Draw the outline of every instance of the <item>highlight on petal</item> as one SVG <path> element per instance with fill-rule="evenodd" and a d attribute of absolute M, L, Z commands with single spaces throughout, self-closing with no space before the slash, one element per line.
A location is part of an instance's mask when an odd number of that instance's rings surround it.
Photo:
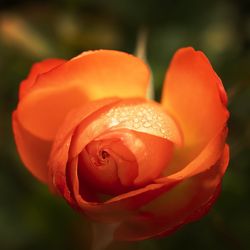
<path fill-rule="evenodd" d="M 37 77 L 34 86 L 27 96 L 24 97 L 18 106 L 18 116 L 22 126 L 33 134 L 39 137 L 47 140 L 52 139 L 63 119 L 69 111 L 89 101 L 109 97 L 145 97 L 149 82 L 149 71 L 146 65 L 139 59 L 126 53 L 108 50 L 98 50 L 84 53 Z"/>
<path fill-rule="evenodd" d="M 182 134 L 177 123 L 174 120 L 168 113 L 161 109 L 160 105 L 152 101 L 147 101 L 142 98 L 131 98 L 127 99 L 121 100 L 116 103 L 108 110 L 97 116 L 93 117 L 92 121 L 89 125 L 84 123 L 80 126 L 76 132 L 77 134 L 76 138 L 77 138 L 72 146 L 73 157 L 79 154 L 86 144 L 89 141 L 108 130 L 127 129 L 134 131 L 141 132 L 169 140 L 178 146 L 182 146 Z"/>
<path fill-rule="evenodd" d="M 228 118 L 228 112 L 225 106 L 227 101 L 226 94 L 220 79 L 214 71 L 208 60 L 204 54 L 191 48 L 185 48 L 177 51 L 171 62 L 165 78 L 162 96 L 162 105 L 177 121 L 183 133 L 184 147 L 181 149 L 176 151 L 178 158 L 185 162 L 184 165 L 191 161 L 208 143 L 216 134 L 220 130 L 224 127 Z M 182 169 L 183 164 L 177 165 L 172 172 L 177 172 Z"/>
<path fill-rule="evenodd" d="M 69 111 L 83 104 L 85 97 L 83 92 L 78 88 L 70 88 L 66 86 L 62 89 L 57 91 L 57 90 L 51 92 L 49 88 L 42 89 L 28 94 L 22 99 L 17 108 L 17 112 L 18 118 L 20 122 L 24 128 L 35 136 L 45 140 L 52 140 L 54 137 L 61 123 Z"/>

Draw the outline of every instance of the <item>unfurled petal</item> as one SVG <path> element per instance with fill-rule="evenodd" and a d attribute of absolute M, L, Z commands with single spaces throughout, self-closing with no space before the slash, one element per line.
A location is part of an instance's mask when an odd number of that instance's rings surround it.
<path fill-rule="evenodd" d="M 37 77 L 35 84 L 31 91 L 22 100 L 18 106 L 18 117 L 23 127 L 35 135 L 44 139 L 52 139 L 55 135 L 60 124 L 69 111 L 92 100 L 109 97 L 145 97 L 149 81 L 149 71 L 146 65 L 139 59 L 126 53 L 106 50 L 101 50 L 84 53 L 68 61 L 48 72 Z"/>
<path fill-rule="evenodd" d="M 173 58 L 169 68 L 166 74 L 163 90 L 162 99 L 162 104 L 173 116 L 177 121 L 180 126 L 183 133 L 184 147 L 183 149 L 177 152 L 177 156 L 181 161 L 185 161 L 184 165 L 191 161 L 207 144 L 216 134 L 220 129 L 224 127 L 228 118 L 228 112 L 225 106 L 227 101 L 226 94 L 220 79 L 214 71 L 208 60 L 204 54 L 191 48 L 185 48 L 177 51 Z M 174 169 L 176 172 L 184 167 L 181 164 Z"/>

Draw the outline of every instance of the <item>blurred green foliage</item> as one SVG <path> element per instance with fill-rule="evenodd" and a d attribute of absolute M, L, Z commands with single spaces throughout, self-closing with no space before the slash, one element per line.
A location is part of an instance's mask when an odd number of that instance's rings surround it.
<path fill-rule="evenodd" d="M 123 1 L 85 0 L 21 1 L 7 0 L 0 3 L 0 162 L 0 249 L 7 250 L 21 249 L 26 250 L 37 249 L 89 249 L 90 224 L 67 206 L 60 198 L 52 196 L 46 187 L 36 181 L 22 165 L 16 152 L 11 129 L 11 113 L 16 106 L 19 82 L 27 76 L 29 69 L 34 62 L 49 57 L 70 58 L 85 50 L 103 48 L 123 50 L 134 54 L 138 31 L 143 27 L 148 30 L 148 38 L 147 59 L 152 69 L 155 85 L 156 96 L 159 101 L 164 74 L 170 59 L 176 49 L 190 45 L 205 52 L 222 79 L 229 95 L 229 108 L 231 112 L 229 140 L 231 148 L 231 159 L 229 168 L 224 179 L 222 194 L 210 213 L 200 221 L 190 224 L 167 238 L 150 240 L 134 243 L 115 243 L 108 249 L 131 249 L 146 250 L 167 249 L 171 250 L 184 249 L 188 250 L 213 249 L 250 249 L 250 216 L 249 211 L 250 143 L 250 1 L 194 1 L 169 1 L 151 0 L 137 1 L 129 0 Z"/>

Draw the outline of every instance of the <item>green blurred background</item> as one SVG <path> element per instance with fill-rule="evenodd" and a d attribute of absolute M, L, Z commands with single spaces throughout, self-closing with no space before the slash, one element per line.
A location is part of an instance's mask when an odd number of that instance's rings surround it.
<path fill-rule="evenodd" d="M 0 158 L 1 162 L 0 173 L 0 250 L 59 249 L 90 249 L 91 228 L 89 223 L 78 215 L 59 198 L 51 195 L 46 187 L 35 180 L 22 165 L 16 151 L 11 130 L 11 113 L 16 105 L 19 82 L 26 77 L 31 66 L 35 62 L 48 57 L 70 58 L 85 50 L 103 48 L 123 50 L 134 54 L 138 32 L 145 27 L 148 31 L 147 59 L 153 72 L 157 99 L 159 99 L 165 70 L 173 53 L 179 48 L 190 45 L 205 52 L 223 81 L 229 96 L 229 108 L 231 112 L 229 141 L 231 148 L 231 159 L 229 168 L 224 178 L 222 194 L 210 213 L 200 221 L 188 225 L 169 237 L 134 243 L 113 243 L 109 249 L 127 249 L 150 250 L 165 249 L 169 250 L 186 249 L 250 249 L 250 189 L 250 81 L 250 1 L 197 1 L 193 0 L 185 1 L 176 0 L 172 1 L 146 0 L 142 1 L 68 0 L 14 1 L 0 2 Z"/>

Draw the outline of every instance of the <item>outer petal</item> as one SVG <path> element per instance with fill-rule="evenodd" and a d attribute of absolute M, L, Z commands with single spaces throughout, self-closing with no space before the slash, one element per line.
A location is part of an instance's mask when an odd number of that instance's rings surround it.
<path fill-rule="evenodd" d="M 122 52 L 103 50 L 84 53 L 63 64 L 47 73 L 40 75 L 37 79 L 34 87 L 30 93 L 22 99 L 18 106 L 18 117 L 23 127 L 35 135 L 45 139 L 52 139 L 57 131 L 59 125 L 65 116 L 71 109 L 83 104 L 88 101 L 102 98 L 115 96 L 120 97 L 145 97 L 149 81 L 149 71 L 145 64 L 139 59 L 131 55 Z"/>
<path fill-rule="evenodd" d="M 52 142 L 48 141 L 45 141 L 35 137 L 23 128 L 19 122 L 17 118 L 16 111 L 13 114 L 12 120 L 15 140 L 19 154 L 24 164 L 33 175 L 43 182 L 47 182 L 48 177 L 48 173 L 47 160 L 48 160 Z"/>
<path fill-rule="evenodd" d="M 195 51 L 191 48 L 186 48 L 178 50 L 173 59 L 167 72 L 164 84 L 162 99 L 162 104 L 178 121 L 184 136 L 184 148 L 177 151 L 178 156 L 176 159 L 183 159 L 183 164 L 177 164 L 168 169 L 172 169 L 172 173 L 178 171 L 194 158 L 225 124 L 228 118 L 228 112 L 225 106 L 227 99 L 225 91 L 219 78 L 213 70 L 208 60 L 203 53 L 199 51 Z M 171 173 L 170 172 L 165 174 L 167 175 Z"/>
<path fill-rule="evenodd" d="M 33 65 L 27 79 L 23 80 L 21 83 L 19 91 L 19 100 L 23 98 L 23 97 L 33 86 L 35 82 L 37 77 L 41 74 L 45 73 L 58 66 L 65 62 L 65 60 L 61 59 L 46 59 Z"/>
<path fill-rule="evenodd" d="M 197 219 L 207 213 L 219 194 L 221 180 L 228 164 L 229 154 L 228 146 L 226 146 L 224 152 L 219 160 L 210 170 L 186 180 L 182 182 L 170 191 L 163 194 L 145 206 L 140 209 L 139 213 L 129 218 L 120 225 L 115 233 L 115 238 L 122 240 L 140 240 L 162 235 L 166 235 L 174 231 L 181 226 L 189 222 Z"/>

